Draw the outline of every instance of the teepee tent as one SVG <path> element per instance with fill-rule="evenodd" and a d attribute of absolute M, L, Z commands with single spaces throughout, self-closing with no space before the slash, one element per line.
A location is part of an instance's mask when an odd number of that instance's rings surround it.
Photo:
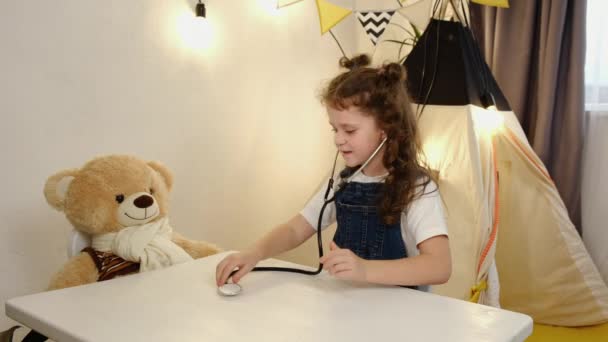
<path fill-rule="evenodd" d="M 424 152 L 429 166 L 439 172 L 439 186 L 446 209 L 453 260 L 453 273 L 449 283 L 433 288 L 436 293 L 496 306 L 528 314 L 538 323 L 566 326 L 590 325 L 608 321 L 608 289 L 591 260 L 569 218 L 564 205 L 545 167 L 530 146 L 520 125 L 483 60 L 470 30 L 460 23 L 433 19 L 404 63 L 408 71 L 408 88 L 417 110 Z"/>

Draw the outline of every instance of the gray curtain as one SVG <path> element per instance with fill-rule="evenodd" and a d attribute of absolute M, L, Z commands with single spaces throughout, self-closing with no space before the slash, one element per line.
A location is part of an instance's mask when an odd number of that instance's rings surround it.
<path fill-rule="evenodd" d="M 584 130 L 584 72 L 585 52 L 586 0 L 510 0 L 510 8 L 506 9 L 470 4 L 471 26 L 488 64 L 522 126 L 533 148 L 546 165 L 568 210 L 571 219 L 581 233 L 581 169 Z"/>

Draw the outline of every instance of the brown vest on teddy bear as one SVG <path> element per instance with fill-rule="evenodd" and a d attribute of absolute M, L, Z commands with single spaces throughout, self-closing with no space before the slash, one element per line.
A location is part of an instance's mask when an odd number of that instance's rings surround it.
<path fill-rule="evenodd" d="M 135 262 L 125 260 L 118 256 L 111 253 L 97 251 L 90 247 L 86 247 L 83 251 L 89 254 L 93 260 L 98 270 L 99 274 L 98 281 L 102 281 L 112 279 L 118 276 L 122 276 L 139 272 L 140 264 Z"/>

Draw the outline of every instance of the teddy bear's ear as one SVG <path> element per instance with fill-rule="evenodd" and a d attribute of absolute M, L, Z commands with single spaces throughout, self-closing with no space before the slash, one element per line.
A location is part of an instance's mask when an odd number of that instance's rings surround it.
<path fill-rule="evenodd" d="M 67 170 L 63 170 L 48 178 L 45 184 L 44 190 L 44 194 L 47 201 L 51 206 L 60 211 L 63 211 L 65 203 L 66 196 L 69 186 L 79 171 L 78 169 L 69 169 Z"/>
<path fill-rule="evenodd" d="M 171 190 L 173 183 L 173 178 L 172 174 L 167 167 L 166 167 L 161 163 L 157 161 L 152 161 L 148 162 L 148 166 L 149 166 L 160 174 L 164 181 L 167 187 L 167 190 Z"/>

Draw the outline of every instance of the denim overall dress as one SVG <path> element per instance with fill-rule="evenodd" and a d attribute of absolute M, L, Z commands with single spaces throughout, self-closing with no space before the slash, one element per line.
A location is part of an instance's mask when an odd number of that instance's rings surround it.
<path fill-rule="evenodd" d="M 401 231 L 401 225 L 399 221 L 390 225 L 383 223 L 378 210 L 378 203 L 385 183 L 367 183 L 349 182 L 336 192 L 335 197 L 337 228 L 333 240 L 339 247 L 349 249 L 359 257 L 369 260 L 392 260 L 408 257 Z M 418 288 L 414 286 L 409 288 Z"/>

